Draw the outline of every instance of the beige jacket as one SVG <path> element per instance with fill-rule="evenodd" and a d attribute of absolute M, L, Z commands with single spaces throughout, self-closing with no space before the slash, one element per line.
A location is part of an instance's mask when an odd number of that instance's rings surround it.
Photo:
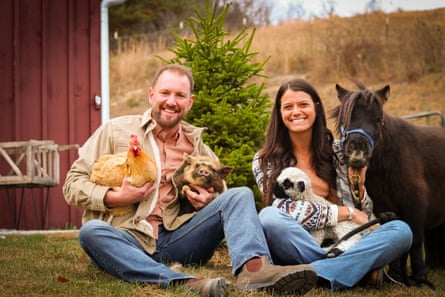
<path fill-rule="evenodd" d="M 141 140 L 142 147 L 156 162 L 158 169 L 156 184 L 159 186 L 161 174 L 160 156 L 152 131 L 156 124 L 151 118 L 151 108 L 142 115 L 133 115 L 116 118 L 109 121 L 97 129 L 79 150 L 79 156 L 68 172 L 63 188 L 64 197 L 68 204 L 79 207 L 84 209 L 82 223 L 92 219 L 108 220 L 107 208 L 104 204 L 104 197 L 110 188 L 98 185 L 90 181 L 89 177 L 95 160 L 103 154 L 111 154 L 128 151 L 129 134 L 136 134 Z M 112 218 L 111 223 L 116 228 L 129 231 L 142 245 L 148 254 L 154 253 L 156 246 L 152 226 L 146 221 L 146 217 L 151 213 L 155 206 L 158 195 L 158 186 L 156 190 L 134 208 L 132 212 L 126 215 Z M 163 226 L 168 230 L 174 230 L 193 217 L 196 213 L 189 213 L 179 216 L 179 202 L 176 197 L 165 209 L 163 215 Z M 216 159 L 216 155 L 202 142 L 202 133 L 204 128 L 195 127 L 185 122 L 181 122 L 184 135 L 194 144 L 194 154 L 208 155 Z"/>

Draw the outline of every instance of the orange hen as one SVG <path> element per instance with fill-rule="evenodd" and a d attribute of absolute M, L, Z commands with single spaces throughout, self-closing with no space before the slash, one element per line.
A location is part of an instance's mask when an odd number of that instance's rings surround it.
<path fill-rule="evenodd" d="M 139 187 L 150 181 L 155 181 L 157 173 L 156 165 L 153 159 L 145 152 L 141 148 L 137 135 L 132 134 L 130 137 L 129 148 L 127 152 L 112 154 L 107 154 L 100 157 L 93 166 L 90 180 L 100 185 L 109 186 L 115 188 L 121 186 L 124 177 L 128 177 L 128 181 L 133 185 Z M 131 210 L 131 206 L 123 208 L 114 208 L 111 214 L 114 216 L 123 215 Z"/>

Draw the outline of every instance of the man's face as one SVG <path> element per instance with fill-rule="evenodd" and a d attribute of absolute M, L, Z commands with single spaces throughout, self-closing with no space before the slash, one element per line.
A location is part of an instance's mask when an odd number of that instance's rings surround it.
<path fill-rule="evenodd" d="M 152 106 L 152 116 L 158 124 L 163 128 L 169 129 L 174 127 L 179 124 L 181 120 L 185 117 L 192 106 L 193 105 L 194 97 L 191 93 L 190 86 L 190 82 L 186 75 L 167 70 L 160 75 L 156 84 L 149 91 L 149 100 Z"/>

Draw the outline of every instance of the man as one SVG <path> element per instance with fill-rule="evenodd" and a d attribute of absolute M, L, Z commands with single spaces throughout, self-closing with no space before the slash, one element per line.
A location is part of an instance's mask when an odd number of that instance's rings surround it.
<path fill-rule="evenodd" d="M 201 135 L 203 130 L 182 121 L 193 105 L 194 97 L 192 93 L 194 82 L 190 69 L 180 65 L 172 64 L 161 68 L 155 76 L 149 94 L 150 109 L 140 116 L 126 116 L 114 119 L 99 127 L 79 150 L 79 157 L 69 170 L 63 189 L 66 200 L 69 204 L 84 208 L 83 223 L 79 233 L 79 241 L 82 247 L 96 265 L 112 275 L 129 282 L 157 283 L 163 288 L 182 284 L 204 296 L 224 296 L 228 283 L 224 278 L 199 279 L 194 276 L 173 271 L 163 263 L 202 264 L 209 260 L 221 241 L 226 238 L 237 286 L 241 290 L 252 290 L 263 289 L 303 294 L 315 286 L 318 277 L 310 265 L 275 266 L 270 263 L 270 253 L 257 214 L 252 191 L 246 187 L 229 189 L 215 198 L 212 190 L 194 186 L 194 191 L 186 191 L 187 198 L 196 211 L 180 215 L 176 186 L 172 182 L 173 175 L 182 162 L 184 153 L 206 155 L 216 158 L 215 154 L 203 143 Z M 158 176 L 155 182 L 150 182 L 139 188 L 133 186 L 125 179 L 118 190 L 95 184 L 88 179 L 95 160 L 103 154 L 111 154 L 126 151 L 129 134 L 138 134 L 144 150 L 155 159 L 158 169 Z M 105 214 L 112 208 L 136 203 L 131 213 L 110 218 Z"/>

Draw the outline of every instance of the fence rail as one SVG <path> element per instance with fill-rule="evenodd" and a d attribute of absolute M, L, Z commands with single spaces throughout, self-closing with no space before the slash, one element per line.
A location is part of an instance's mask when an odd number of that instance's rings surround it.
<path fill-rule="evenodd" d="M 406 119 L 411 119 L 424 118 L 428 118 L 432 116 L 438 116 L 440 119 L 440 125 L 445 128 L 445 118 L 442 112 L 441 112 L 435 111 L 437 112 L 425 112 L 417 114 L 405 116 Z"/>

